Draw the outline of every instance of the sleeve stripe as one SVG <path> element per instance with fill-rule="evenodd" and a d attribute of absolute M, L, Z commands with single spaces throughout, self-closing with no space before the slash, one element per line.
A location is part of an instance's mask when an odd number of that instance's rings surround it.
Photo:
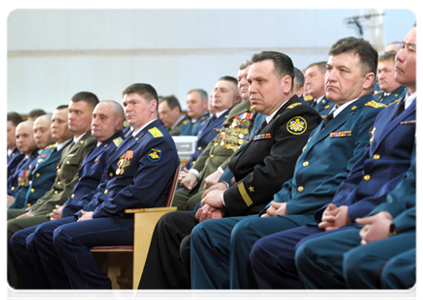
<path fill-rule="evenodd" d="M 248 207 L 254 203 L 248 194 L 246 190 L 243 182 L 241 182 L 238 186 L 239 191 L 243 199 Z"/>

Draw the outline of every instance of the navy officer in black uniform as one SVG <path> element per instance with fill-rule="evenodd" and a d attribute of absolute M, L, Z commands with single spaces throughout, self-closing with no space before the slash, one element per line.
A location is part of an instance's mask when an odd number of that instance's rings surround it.
<path fill-rule="evenodd" d="M 218 207 L 205 204 L 198 211 L 198 215 L 193 211 L 178 211 L 169 213 L 162 217 L 156 227 L 139 287 L 144 289 L 159 288 L 189 288 L 189 276 L 179 254 L 179 247 L 182 239 L 199 223 L 199 219 L 218 218 L 229 216 L 249 215 L 259 212 L 267 203 L 269 197 L 279 190 L 283 182 L 292 177 L 296 161 L 308 139 L 309 134 L 321 122 L 321 117 L 314 109 L 301 103 L 296 95 L 292 93 L 294 73 L 294 69 L 291 59 L 285 54 L 272 51 L 265 51 L 254 55 L 252 59 L 253 63 L 248 74 L 250 101 L 254 109 L 262 114 L 266 115 L 266 119 L 247 145 L 241 148 L 230 161 L 229 166 L 237 183 L 228 190 L 230 196 L 226 198 L 226 190 L 224 196 L 224 206 Z M 217 193 L 220 200 L 223 191 L 215 190 L 207 194 Z"/>

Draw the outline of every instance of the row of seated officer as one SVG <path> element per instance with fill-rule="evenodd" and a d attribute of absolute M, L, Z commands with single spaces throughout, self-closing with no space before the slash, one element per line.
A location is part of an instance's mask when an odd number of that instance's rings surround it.
<path fill-rule="evenodd" d="M 385 104 L 373 99 L 373 87 L 378 66 L 378 55 L 370 44 L 360 39 L 350 38 L 342 39 L 332 46 L 326 69 L 326 97 L 336 104 L 323 123 L 319 124 L 302 145 L 298 158 L 289 178 L 276 193 L 271 191 L 274 178 L 284 176 L 290 169 L 273 166 L 274 160 L 286 152 L 270 150 L 279 143 L 256 150 L 252 156 L 248 150 L 277 138 L 277 134 L 270 129 L 282 115 L 275 119 L 269 118 L 248 144 L 237 152 L 228 165 L 234 180 L 214 185 L 203 193 L 200 208 L 196 211 L 178 211 L 165 214 L 156 226 L 143 274 L 139 285 L 141 289 L 162 288 L 257 288 L 256 277 L 249 262 L 250 251 L 256 242 L 265 236 L 291 229 L 301 228 L 295 232 L 298 236 L 316 220 L 323 220 L 319 227 L 310 226 L 329 235 L 331 230 L 355 223 L 356 218 L 365 216 L 379 205 L 387 202 L 387 195 L 401 183 L 409 168 L 414 146 L 415 126 L 415 28 L 406 38 L 402 48 L 396 56 L 395 80 L 407 88 L 407 94 L 399 101 Z M 271 57 L 263 61 L 253 56 L 253 63 L 248 74 L 250 85 L 250 100 L 255 110 L 271 117 L 264 103 L 268 103 L 265 95 L 266 85 L 255 84 L 256 72 L 265 72 L 264 62 L 272 62 Z M 256 76 L 271 86 L 270 78 L 282 80 L 289 71 L 285 70 L 282 76 L 272 74 Z M 259 265 L 263 265 L 274 246 L 274 242 L 261 253 Z M 281 278 L 281 265 L 273 260 L 265 265 L 279 268 L 273 273 L 276 280 Z M 296 273 L 293 262 L 283 280 L 288 288 L 289 277 Z M 261 151 L 269 151 L 262 162 L 258 162 Z M 283 125 L 280 131 L 301 127 Z M 413 265 L 405 277 L 413 279 Z M 272 194 L 263 201 L 263 195 L 268 191 Z M 275 259 L 281 260 L 285 259 L 275 252 Z M 262 273 L 265 280 L 270 271 L 266 270 Z M 323 276 L 314 274 L 314 278 L 325 280 Z M 277 93 L 273 87 L 270 97 Z M 410 238 L 411 247 L 416 241 Z M 321 241 L 322 254 L 325 243 Z M 339 270 L 334 276 L 343 273 Z M 314 264 L 320 260 L 313 259 Z M 321 287 L 326 288 L 323 281 Z"/>
<path fill-rule="evenodd" d="M 225 278 L 231 273 L 224 263 L 213 266 L 203 265 L 210 259 L 196 256 L 194 239 L 197 231 L 202 232 L 198 241 L 200 253 L 208 245 L 200 239 L 205 233 L 213 237 L 213 221 L 201 222 L 217 216 L 241 216 L 258 214 L 274 194 L 293 199 L 273 202 L 266 210 L 265 216 L 286 215 L 294 218 L 297 226 L 310 222 L 310 213 L 333 199 L 333 194 L 324 196 L 312 203 L 294 194 L 304 192 L 306 181 L 336 181 L 327 184 L 338 186 L 361 156 L 368 141 L 371 126 L 376 115 L 387 106 L 372 99 L 372 91 L 377 65 L 377 52 L 374 65 L 367 63 L 368 73 L 363 77 L 356 63 L 355 74 L 363 81 L 340 96 L 334 86 L 326 90 L 326 97 L 336 104 L 325 120 L 333 120 L 326 126 L 317 112 L 308 105 L 304 105 L 292 91 L 294 68 L 289 57 L 281 53 L 266 51 L 254 56 L 247 69 L 250 101 L 238 104 L 231 111 L 242 106 L 241 112 L 233 116 L 222 129 L 209 144 L 200 174 L 194 174 L 199 188 L 210 187 L 197 212 L 179 212 L 167 214 L 162 220 L 172 220 L 173 229 L 183 232 L 180 237 L 188 236 L 195 225 L 191 245 L 192 271 L 198 263 L 198 270 L 208 271 L 200 276 L 194 276 L 200 284 L 192 282 L 193 288 L 224 287 L 225 282 L 231 282 L 230 287 L 250 287 L 251 270 L 235 272 L 235 276 L 242 274 L 242 279 Z M 122 211 L 127 208 L 161 206 L 168 187 L 151 183 L 153 171 L 156 178 L 159 167 L 163 183 L 167 182 L 179 162 L 170 136 L 157 119 L 157 94 L 151 86 L 141 84 L 132 86 L 123 92 L 126 119 L 135 131 L 122 142 L 122 127 L 116 126 L 115 131 L 103 148 L 114 143 L 108 155 L 93 154 L 103 142 L 97 138 L 97 147 L 87 147 L 90 151 L 83 161 L 80 157 L 75 177 L 82 179 L 67 190 L 68 195 L 63 202 L 46 199 L 22 215 L 22 210 L 8 212 L 9 268 L 9 281 L 16 287 L 20 285 L 36 288 L 109 288 L 111 283 L 99 270 L 89 250 L 92 246 L 113 244 L 124 245 L 132 243 L 132 219 L 124 217 Z M 153 248 L 164 242 L 165 234 L 159 222 L 154 236 L 146 267 L 140 284 L 141 288 L 189 287 L 189 275 L 177 250 L 167 244 L 161 247 L 159 258 Z M 312 172 L 303 173 L 311 162 L 305 159 L 309 151 L 318 151 L 313 143 L 328 144 L 330 140 L 337 143 L 349 158 L 334 161 L 329 169 L 336 163 L 336 175 L 322 173 L 321 178 Z M 357 44 L 374 56 L 375 50 L 361 40 L 349 38 L 334 45 L 328 62 L 327 73 L 334 74 L 333 82 L 339 80 L 336 73 L 339 60 L 350 62 L 361 59 Z M 215 183 L 213 178 L 207 182 L 201 173 L 212 164 L 213 155 L 219 146 L 228 152 L 226 165 L 207 175 L 231 172 L 224 186 Z M 253 237 L 252 232 L 243 232 L 248 239 L 243 255 L 225 246 L 229 258 L 237 258 L 240 263 L 231 262 L 237 270 L 248 258 L 248 253 L 255 241 L 268 233 L 261 233 Z M 64 152 L 50 198 L 62 193 L 70 180 L 57 181 L 64 167 L 71 164 L 74 156 Z M 104 158 L 103 167 L 97 176 L 91 175 L 94 185 L 89 189 L 89 175 L 84 179 L 84 165 L 91 155 L 94 165 Z M 267 225 L 255 225 L 278 231 L 286 229 L 283 220 L 276 227 L 266 224 L 282 218 L 256 218 L 247 220 Z M 243 221 L 244 217 L 213 220 L 221 224 L 228 223 L 228 236 L 223 238 L 231 240 L 232 227 Z M 244 129 L 253 127 L 254 119 L 259 113 L 265 120 L 256 132 Z M 279 87 L 269 92 L 260 84 L 262 77 L 271 79 L 268 83 Z M 164 263 L 174 256 L 183 268 L 176 267 L 171 270 Z M 72 108 L 72 104 L 85 101 L 71 101 L 68 113 L 83 111 L 80 107 Z M 89 130 L 82 133 L 74 128 L 75 137 L 84 137 Z M 93 119 L 93 145 L 101 129 L 96 132 Z M 69 119 L 69 130 L 79 122 Z M 44 206 L 52 209 L 46 212 L 38 209 Z M 406 121 L 412 130 L 415 122 Z M 94 119 L 103 115 L 94 111 Z M 142 200 L 143 194 L 154 195 Z M 349 130 L 340 126 L 347 122 Z M 221 282 L 215 285 L 212 276 Z M 183 255 L 185 265 L 190 259 Z M 178 277 L 175 284 L 172 272 Z M 390 111 L 400 105 L 395 103 Z M 91 105 L 91 110 L 100 106 Z M 168 282 L 159 287 L 163 280 Z"/>

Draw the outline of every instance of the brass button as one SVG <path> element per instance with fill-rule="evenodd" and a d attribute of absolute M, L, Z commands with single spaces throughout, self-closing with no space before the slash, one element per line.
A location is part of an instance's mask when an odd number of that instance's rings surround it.
<path fill-rule="evenodd" d="M 367 174 L 367 175 L 364 176 L 364 180 L 366 181 L 370 180 L 371 176 Z"/>
<path fill-rule="evenodd" d="M 60 173 L 61 169 L 59 168 L 58 167 L 57 173 Z"/>
<path fill-rule="evenodd" d="M 109 173 L 109 177 L 113 177 L 113 173 L 111 173 L 113 172 Z"/>
<path fill-rule="evenodd" d="M 138 137 L 134 139 L 137 141 L 140 139 Z"/>
<path fill-rule="evenodd" d="M 15 187 L 12 186 L 11 189 L 13 192 L 15 189 Z"/>
<path fill-rule="evenodd" d="M 41 175 L 38 173 L 36 173 L 35 176 L 38 177 Z"/>
<path fill-rule="evenodd" d="M 75 194 L 72 194 L 71 196 L 72 200 L 75 196 Z"/>
<path fill-rule="evenodd" d="M 29 181 L 29 185 L 33 184 L 32 183 L 32 181 Z"/>
<path fill-rule="evenodd" d="M 305 189 L 304 188 L 303 186 L 299 186 L 297 190 L 299 191 L 297 192 L 301 192 Z"/>
<path fill-rule="evenodd" d="M 197 149 L 197 150 L 201 150 L 202 148 L 200 145 Z"/>
<path fill-rule="evenodd" d="M 220 144 L 216 142 L 214 145 L 216 147 Z"/>
<path fill-rule="evenodd" d="M 67 164 L 70 164 L 69 160 L 68 162 L 67 160 Z"/>
<path fill-rule="evenodd" d="M 35 191 L 35 189 L 33 187 L 31 190 L 31 193 L 34 193 Z"/>
<path fill-rule="evenodd" d="M 380 159 L 380 155 L 378 154 L 374 154 L 373 159 L 378 160 L 376 159 Z"/>
<path fill-rule="evenodd" d="M 107 188 L 104 192 L 104 194 L 107 194 L 108 193 L 108 189 Z"/>
<path fill-rule="evenodd" d="M 212 154 L 211 153 L 210 158 L 213 158 L 214 156 L 214 154 Z"/>
<path fill-rule="evenodd" d="M 306 160 L 303 164 L 303 167 L 307 167 L 309 164 L 308 160 L 307 162 Z"/>
<path fill-rule="evenodd" d="M 54 194 L 57 195 L 58 193 L 58 191 L 55 191 Z"/>

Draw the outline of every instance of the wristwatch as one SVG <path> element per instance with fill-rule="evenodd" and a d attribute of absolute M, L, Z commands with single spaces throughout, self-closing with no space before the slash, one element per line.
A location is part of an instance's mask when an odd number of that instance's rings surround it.
<path fill-rule="evenodd" d="M 392 236 L 397 234 L 398 232 L 398 230 L 395 224 L 393 222 L 390 224 L 389 231 L 389 236 Z"/>

